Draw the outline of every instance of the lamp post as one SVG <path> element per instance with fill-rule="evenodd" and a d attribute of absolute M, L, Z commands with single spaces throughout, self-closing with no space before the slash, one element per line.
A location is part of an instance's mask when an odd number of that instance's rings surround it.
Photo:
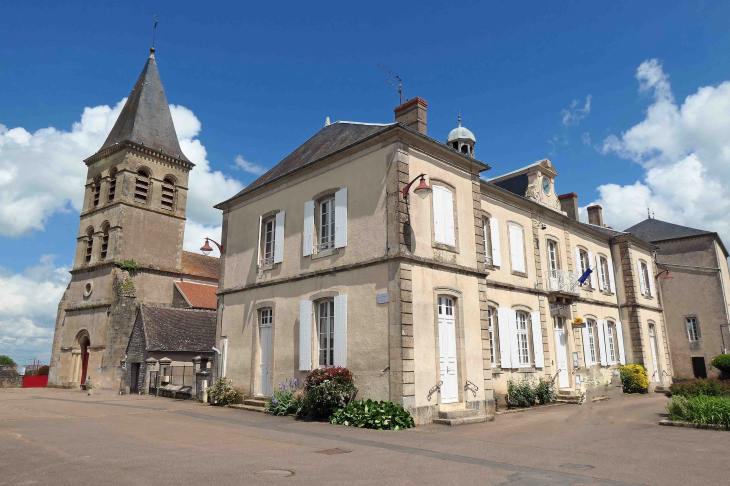
<path fill-rule="evenodd" d="M 223 249 L 220 244 L 213 240 L 207 237 L 206 236 L 204 245 L 199 249 L 207 256 L 213 251 L 213 249 L 210 245 L 209 242 L 213 242 L 218 248 L 221 255 L 225 254 L 224 253 Z"/>

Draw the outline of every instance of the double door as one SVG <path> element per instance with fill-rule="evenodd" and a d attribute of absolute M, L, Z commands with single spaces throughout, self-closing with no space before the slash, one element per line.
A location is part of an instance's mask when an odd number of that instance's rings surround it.
<path fill-rule="evenodd" d="M 439 338 L 440 364 L 440 377 L 442 382 L 441 389 L 441 403 L 445 404 L 458 402 L 458 377 L 456 343 L 456 333 L 454 300 L 448 297 L 440 296 L 438 299 L 438 316 Z"/>

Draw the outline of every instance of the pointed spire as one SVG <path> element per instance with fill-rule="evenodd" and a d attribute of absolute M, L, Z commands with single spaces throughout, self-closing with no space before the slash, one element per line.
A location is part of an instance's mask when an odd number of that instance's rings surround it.
<path fill-rule="evenodd" d="M 161 81 L 154 54 L 155 50 L 152 46 L 146 63 L 115 124 L 99 152 L 120 142 L 129 141 L 162 152 L 169 156 L 190 162 L 181 150 L 172 119 L 170 110 Z"/>

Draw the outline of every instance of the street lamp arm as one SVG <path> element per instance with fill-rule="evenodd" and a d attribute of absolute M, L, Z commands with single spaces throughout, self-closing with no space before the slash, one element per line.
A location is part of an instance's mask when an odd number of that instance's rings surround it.
<path fill-rule="evenodd" d="M 201 251 L 205 253 L 206 255 L 212 251 L 212 249 L 209 244 L 209 242 L 213 242 L 218 248 L 221 255 L 223 255 L 224 251 L 221 245 L 217 242 L 206 236 L 205 240 L 205 244 L 201 247 Z"/>
<path fill-rule="evenodd" d="M 422 179 L 424 178 L 426 174 L 425 173 L 421 173 L 421 174 L 417 176 L 404 187 L 402 193 L 404 199 L 407 199 L 409 191 L 414 182 L 420 178 Z"/>

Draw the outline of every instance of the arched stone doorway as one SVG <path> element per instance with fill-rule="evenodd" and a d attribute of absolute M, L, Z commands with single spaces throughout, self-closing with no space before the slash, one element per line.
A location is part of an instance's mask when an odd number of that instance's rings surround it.
<path fill-rule="evenodd" d="M 89 357 L 90 339 L 88 331 L 84 329 L 78 332 L 75 339 L 74 354 L 74 363 L 72 364 L 74 372 L 73 376 L 77 379 L 79 385 L 83 385 L 86 381 L 88 370 Z"/>
<path fill-rule="evenodd" d="M 88 336 L 84 336 L 80 344 L 81 350 L 81 378 L 80 383 L 83 385 L 86 381 L 88 366 L 89 355 L 88 350 L 89 344 L 90 344 Z"/>

